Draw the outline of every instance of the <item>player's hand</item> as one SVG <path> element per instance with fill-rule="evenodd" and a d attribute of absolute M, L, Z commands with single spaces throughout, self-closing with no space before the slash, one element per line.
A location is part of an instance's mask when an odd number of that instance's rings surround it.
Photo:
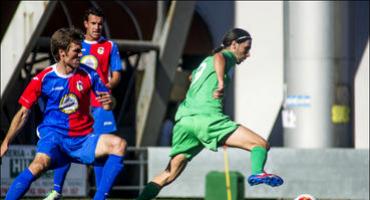
<path fill-rule="evenodd" d="M 219 99 L 223 97 L 224 93 L 224 87 L 222 86 L 220 86 L 214 91 L 213 96 L 215 99 Z"/>
<path fill-rule="evenodd" d="M 112 86 L 110 82 L 109 82 L 104 85 L 110 90 L 112 89 Z"/>
<path fill-rule="evenodd" d="M 104 109 L 109 109 L 107 110 L 111 109 L 112 103 L 112 98 L 109 92 L 97 92 L 97 95 L 96 100 L 101 103 Z"/>
<path fill-rule="evenodd" d="M 8 143 L 7 142 L 3 142 L 1 145 L 0 153 L 0 157 L 4 157 L 2 156 L 5 155 L 6 151 L 7 153 L 8 147 Z"/>

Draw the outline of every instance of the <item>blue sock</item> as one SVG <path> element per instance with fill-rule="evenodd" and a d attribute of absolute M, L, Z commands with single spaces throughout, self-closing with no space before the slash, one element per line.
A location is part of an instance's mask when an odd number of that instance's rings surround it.
<path fill-rule="evenodd" d="M 99 183 L 98 189 L 95 194 L 94 199 L 95 200 L 105 200 L 108 195 L 109 192 L 112 187 L 116 177 L 123 168 L 124 167 L 123 162 L 123 156 L 111 155 L 110 154 L 104 166 L 102 176 L 103 177 Z"/>
<path fill-rule="evenodd" d="M 99 183 L 100 183 L 103 171 L 104 165 L 104 163 L 98 163 L 94 165 L 95 182 L 96 187 L 97 187 L 96 189 L 98 190 Z"/>
<path fill-rule="evenodd" d="M 64 183 L 67 173 L 70 168 L 71 164 L 69 163 L 67 164 L 62 166 L 58 168 L 54 169 L 54 190 L 61 194 Z"/>
<path fill-rule="evenodd" d="M 30 186 L 32 182 L 36 179 L 35 177 L 27 167 L 22 173 L 20 173 L 11 185 L 9 189 L 5 198 L 5 200 L 17 200 L 19 199 L 26 193 Z"/>

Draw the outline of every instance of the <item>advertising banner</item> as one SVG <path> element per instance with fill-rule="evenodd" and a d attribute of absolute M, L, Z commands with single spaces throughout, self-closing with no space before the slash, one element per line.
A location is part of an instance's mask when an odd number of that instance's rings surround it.
<path fill-rule="evenodd" d="M 36 153 L 36 146 L 30 145 L 11 145 L 6 155 L 2 158 L 1 169 L 1 196 L 5 196 L 6 193 L 11 184 L 18 175 L 20 173 L 26 168 L 27 168 L 32 161 Z M 85 165 L 77 164 L 72 163 L 70 170 L 69 170 L 64 184 L 63 191 L 63 196 L 86 196 L 88 191 L 87 190 L 87 168 Z M 32 184 L 25 196 L 32 197 L 40 196 L 44 196 L 53 189 L 53 171 L 49 170 L 36 180 Z"/>

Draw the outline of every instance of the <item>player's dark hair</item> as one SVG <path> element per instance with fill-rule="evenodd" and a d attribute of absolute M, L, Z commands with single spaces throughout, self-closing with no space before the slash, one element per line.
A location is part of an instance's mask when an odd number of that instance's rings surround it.
<path fill-rule="evenodd" d="M 215 48 L 212 52 L 213 54 L 217 53 L 231 45 L 233 41 L 236 41 L 237 43 L 241 43 L 252 39 L 250 34 L 245 30 L 238 28 L 234 28 L 230 30 L 224 35 L 222 43 L 219 47 Z"/>
<path fill-rule="evenodd" d="M 104 20 L 104 15 L 103 11 L 99 8 L 93 7 L 91 7 L 87 9 L 84 14 L 84 21 L 88 21 L 88 18 L 90 14 L 93 15 L 100 17 L 102 17 Z"/>
<path fill-rule="evenodd" d="M 68 51 L 71 43 L 74 43 L 79 44 L 82 42 L 83 38 L 83 34 L 79 29 L 73 28 L 62 28 L 53 33 L 53 34 L 51 38 L 50 43 L 51 52 L 54 58 L 57 62 L 60 60 L 59 53 L 60 48 L 61 50 Z"/>

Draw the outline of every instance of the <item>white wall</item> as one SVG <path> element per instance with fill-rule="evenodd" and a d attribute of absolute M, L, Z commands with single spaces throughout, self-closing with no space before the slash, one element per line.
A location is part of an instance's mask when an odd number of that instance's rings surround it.
<path fill-rule="evenodd" d="M 266 138 L 269 136 L 278 114 L 283 98 L 283 32 L 283 2 L 275 2 L 235 1 L 235 26 L 241 28 L 246 29 L 251 35 L 253 39 L 251 53 L 251 57 L 237 67 L 235 73 L 235 120 Z"/>
<path fill-rule="evenodd" d="M 357 72 L 355 76 L 355 117 L 355 148 L 365 148 L 369 149 L 369 40 L 366 47 L 364 52 L 359 66 Z"/>

